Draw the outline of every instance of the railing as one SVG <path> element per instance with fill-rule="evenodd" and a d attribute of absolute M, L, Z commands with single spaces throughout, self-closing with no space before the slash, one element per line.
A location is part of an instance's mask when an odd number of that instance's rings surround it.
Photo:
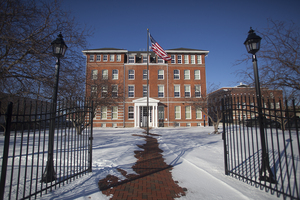
<path fill-rule="evenodd" d="M 299 140 L 300 117 L 299 107 L 297 111 L 294 100 L 291 102 L 285 101 L 284 105 L 281 100 L 267 99 L 263 101 L 263 106 L 262 111 L 263 117 L 262 122 L 263 130 L 260 129 L 259 125 L 257 104 L 254 97 L 246 96 L 231 96 L 222 99 L 223 121 L 224 160 L 225 174 L 232 176 L 244 182 L 252 185 L 271 193 L 272 195 L 283 196 L 283 198 L 300 199 L 300 145 Z M 264 154 L 263 150 L 264 145 L 266 150 Z M 261 140 L 264 135 L 265 140 Z"/>
<path fill-rule="evenodd" d="M 4 134 L 0 136 L 1 147 L 0 152 L 0 161 L 2 164 L 1 170 L 0 193 L 0 199 L 24 199 L 34 197 L 36 198 L 58 187 L 65 185 L 92 170 L 92 119 L 92 102 L 82 101 L 75 99 L 64 100 L 59 102 L 55 119 L 54 139 L 53 140 L 53 160 L 49 160 L 49 132 L 51 117 L 49 102 L 33 101 L 29 101 L 9 103 L 6 114 L 1 115 L 2 130 Z M 52 173 L 53 180 L 48 180 L 44 178 L 46 173 Z M 53 164 L 53 170 L 49 172 L 46 168 L 48 162 Z"/>

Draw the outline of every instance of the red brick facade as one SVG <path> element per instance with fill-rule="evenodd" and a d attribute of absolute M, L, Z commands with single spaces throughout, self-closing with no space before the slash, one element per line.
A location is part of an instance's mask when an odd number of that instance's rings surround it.
<path fill-rule="evenodd" d="M 150 109 L 149 124 L 150 127 L 184 126 L 202 126 L 204 122 L 203 113 L 190 106 L 191 101 L 199 101 L 202 95 L 206 94 L 205 57 L 208 53 L 208 51 L 181 48 L 177 49 L 167 50 L 168 55 L 172 57 L 172 61 L 167 62 L 160 59 L 152 52 L 149 52 L 149 105 Z M 123 96 L 122 100 L 116 105 L 99 107 L 94 122 L 94 127 L 140 127 L 145 125 L 145 115 L 147 87 L 147 52 L 139 51 L 132 52 L 120 49 L 96 49 L 94 50 L 84 50 L 83 53 L 87 56 L 86 71 L 86 78 L 88 83 L 93 79 L 99 81 L 107 78 L 107 83 L 118 85 L 118 95 Z M 87 98 L 94 92 L 101 93 L 101 88 L 94 89 L 89 83 L 87 84 L 86 93 Z"/>

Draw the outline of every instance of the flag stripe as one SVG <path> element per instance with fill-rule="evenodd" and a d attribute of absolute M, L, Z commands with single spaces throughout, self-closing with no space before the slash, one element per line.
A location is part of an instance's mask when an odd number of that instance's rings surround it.
<path fill-rule="evenodd" d="M 171 57 L 169 57 L 162 47 L 157 43 L 151 35 L 151 33 L 150 35 L 149 33 L 152 46 L 151 49 L 161 58 L 166 61 L 172 60 L 171 59 Z"/>

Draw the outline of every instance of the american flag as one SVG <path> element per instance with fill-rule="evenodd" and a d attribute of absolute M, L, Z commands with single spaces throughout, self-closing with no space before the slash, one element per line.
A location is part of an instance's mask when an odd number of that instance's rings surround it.
<path fill-rule="evenodd" d="M 162 47 L 157 43 L 151 35 L 152 34 L 148 34 L 150 35 L 150 39 L 152 44 L 151 49 L 161 58 L 166 61 L 172 60 L 171 59 L 171 57 L 169 57 Z"/>

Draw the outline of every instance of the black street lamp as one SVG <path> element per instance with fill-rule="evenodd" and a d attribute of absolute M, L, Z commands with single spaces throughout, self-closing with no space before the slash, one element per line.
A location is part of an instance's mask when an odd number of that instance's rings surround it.
<path fill-rule="evenodd" d="M 59 37 L 51 43 L 53 52 L 53 55 L 57 57 L 55 68 L 55 82 L 53 90 L 52 102 L 51 107 L 51 115 L 49 131 L 48 152 L 48 158 L 46 168 L 42 178 L 42 182 L 51 182 L 55 180 L 56 180 L 56 173 L 54 169 L 53 152 L 54 141 L 55 123 L 56 112 L 57 102 L 57 98 L 58 84 L 59 76 L 60 60 L 64 55 L 67 49 L 68 48 L 63 39 L 63 37 L 61 33 L 57 36 Z"/>
<path fill-rule="evenodd" d="M 273 177 L 273 174 L 270 167 L 269 162 L 269 158 L 268 153 L 266 147 L 266 143 L 264 130 L 263 119 L 262 109 L 261 94 L 259 78 L 258 71 L 257 63 L 257 59 L 255 53 L 259 51 L 260 47 L 260 42 L 262 38 L 254 33 L 254 29 L 250 28 L 249 34 L 244 44 L 246 47 L 248 53 L 252 54 L 252 58 L 254 73 L 257 102 L 258 108 L 260 132 L 262 151 L 262 163 L 260 171 L 260 180 L 267 181 L 272 183 L 276 183 L 276 182 Z"/>

